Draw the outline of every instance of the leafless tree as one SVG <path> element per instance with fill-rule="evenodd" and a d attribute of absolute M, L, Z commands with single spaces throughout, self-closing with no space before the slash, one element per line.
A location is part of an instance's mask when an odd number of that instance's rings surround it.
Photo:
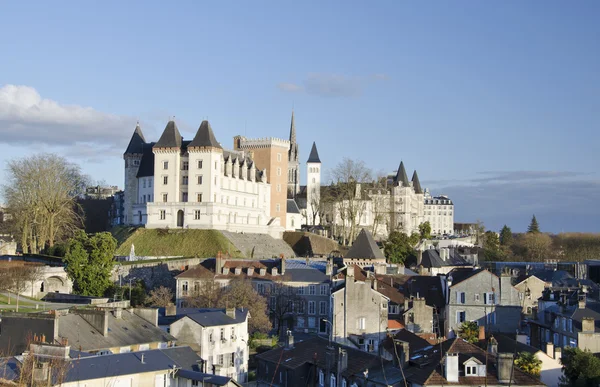
<path fill-rule="evenodd" d="M 268 303 L 269 314 L 276 325 L 278 331 L 278 335 L 281 334 L 282 325 L 285 320 L 291 317 L 293 318 L 293 313 L 298 311 L 300 303 L 303 302 L 303 298 L 298 295 L 295 287 L 288 286 L 284 283 L 285 277 L 272 283 L 265 295 Z"/>
<path fill-rule="evenodd" d="M 173 291 L 169 288 L 162 286 L 154 289 L 150 291 L 149 296 L 147 302 L 150 306 L 157 307 L 165 307 L 171 305 L 173 300 Z"/>

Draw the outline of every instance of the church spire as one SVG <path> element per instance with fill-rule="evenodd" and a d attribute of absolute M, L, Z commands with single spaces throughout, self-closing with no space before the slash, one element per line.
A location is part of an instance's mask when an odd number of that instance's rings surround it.
<path fill-rule="evenodd" d="M 307 159 L 307 163 L 321 163 L 318 153 L 317 149 L 316 144 L 314 141 L 312 147 L 308 160 Z"/>
<path fill-rule="evenodd" d="M 423 192 L 417 173 L 417 171 L 415 170 L 412 177 L 411 182 L 412 180 L 414 190 L 416 194 L 423 194 Z"/>
<path fill-rule="evenodd" d="M 290 135 L 289 140 L 291 144 L 295 144 L 296 142 L 296 132 L 294 115 L 294 111 L 292 110 L 291 122 L 290 131 Z"/>

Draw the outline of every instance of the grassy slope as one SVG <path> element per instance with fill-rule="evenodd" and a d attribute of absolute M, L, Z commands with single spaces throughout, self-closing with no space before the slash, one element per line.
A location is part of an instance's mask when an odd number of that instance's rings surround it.
<path fill-rule="evenodd" d="M 135 247 L 135 254 L 138 256 L 173 256 L 196 257 L 214 257 L 220 251 L 224 253 L 228 252 L 233 257 L 241 257 L 243 256 L 223 234 L 215 230 L 201 230 L 189 229 L 183 230 L 171 229 L 167 230 L 163 229 L 152 229 L 123 227 L 119 227 L 112 230 L 113 235 L 118 240 L 118 247 L 115 255 L 129 255 L 132 242 Z"/>

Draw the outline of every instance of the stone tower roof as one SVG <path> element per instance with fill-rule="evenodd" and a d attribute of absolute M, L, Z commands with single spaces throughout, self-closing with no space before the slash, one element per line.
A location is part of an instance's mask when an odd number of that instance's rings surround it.
<path fill-rule="evenodd" d="M 143 152 L 144 145 L 146 142 L 143 134 L 140 127 L 139 122 L 138 122 L 135 129 L 128 146 L 124 154 L 142 154 Z"/>
<path fill-rule="evenodd" d="M 385 257 L 377 245 L 370 232 L 369 233 L 366 229 L 362 229 L 352 246 L 348 252 L 345 256 L 345 258 L 368 259 L 385 259 Z"/>
<path fill-rule="evenodd" d="M 405 187 L 410 187 L 403 161 L 401 161 L 401 162 L 396 175 L 394 179 L 394 182 L 400 184 Z"/>
<path fill-rule="evenodd" d="M 423 194 L 423 191 L 421 187 L 419 179 L 417 173 L 417 171 L 415 170 L 412 177 L 411 182 L 412 180 L 414 190 L 416 194 Z"/>
<path fill-rule="evenodd" d="M 291 124 L 290 129 L 290 133 L 289 140 L 292 144 L 296 143 L 296 129 L 295 124 L 294 111 L 292 110 Z"/>
<path fill-rule="evenodd" d="M 312 147 L 308 160 L 306 161 L 309 163 L 321 163 L 318 153 L 317 149 L 316 144 L 314 141 Z"/>
<path fill-rule="evenodd" d="M 182 144 L 182 137 L 174 121 L 170 120 L 167 124 L 159 140 L 154 146 L 154 148 L 181 148 Z"/>
<path fill-rule="evenodd" d="M 222 149 L 221 145 L 218 142 L 215 137 L 210 124 L 207 120 L 203 120 L 194 138 L 188 146 L 188 148 L 197 147 L 210 147 Z"/>

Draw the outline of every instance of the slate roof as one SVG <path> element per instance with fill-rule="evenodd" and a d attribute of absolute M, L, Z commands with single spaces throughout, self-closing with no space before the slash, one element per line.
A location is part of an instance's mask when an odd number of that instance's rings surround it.
<path fill-rule="evenodd" d="M 221 145 L 218 142 L 215 137 L 210 124 L 207 120 L 203 120 L 193 140 L 188 144 L 188 148 L 195 147 L 210 147 L 222 149 Z"/>
<path fill-rule="evenodd" d="M 286 213 L 300 214 L 300 211 L 296 202 L 294 199 L 287 199 L 287 208 Z"/>
<path fill-rule="evenodd" d="M 160 138 L 153 148 L 182 148 L 182 137 L 174 121 L 170 120 L 167 124 Z"/>
<path fill-rule="evenodd" d="M 394 183 L 400 184 L 404 187 L 409 187 L 410 185 L 403 162 L 402 160 L 401 162 L 396 175 L 394 179 Z"/>
<path fill-rule="evenodd" d="M 164 316 L 164 308 L 161 308 L 159 315 L 159 325 L 169 325 L 181 319 L 186 317 L 204 327 L 230 325 L 243 323 L 248 318 L 248 309 L 237 308 L 236 311 L 235 318 L 228 316 L 225 309 L 219 308 L 177 308 L 175 316 Z"/>
<path fill-rule="evenodd" d="M 358 281 L 369 281 L 374 278 L 377 282 L 377 287 L 376 291 L 385 296 L 392 302 L 398 305 L 403 305 L 405 300 L 405 295 L 400 286 L 396 282 L 394 277 L 386 275 L 377 275 L 369 272 L 356 265 L 352 265 L 347 269 L 354 269 L 354 278 Z M 374 277 L 369 277 L 370 274 Z"/>
<path fill-rule="evenodd" d="M 361 259 L 385 259 L 384 255 L 377 245 L 370 232 L 365 229 L 362 229 L 352 246 L 344 258 Z"/>
<path fill-rule="evenodd" d="M 154 142 L 146 144 L 143 145 L 142 156 L 136 177 L 140 178 L 141 177 L 147 177 L 154 176 L 154 164 L 155 158 L 154 154 L 152 150 L 155 144 Z"/>
<path fill-rule="evenodd" d="M 316 144 L 314 141 L 309 156 L 307 163 L 321 163 L 318 153 L 317 149 Z"/>
<path fill-rule="evenodd" d="M 469 385 L 479 386 L 486 385 L 500 385 L 497 375 L 496 358 L 493 354 L 487 354 L 487 370 L 486 377 L 465 377 L 464 372 L 463 363 L 473 357 L 483 364 L 486 364 L 486 352 L 480 348 L 461 339 L 456 338 L 444 341 L 441 345 L 436 345 L 411 357 L 408 367 L 404 370 L 407 380 L 413 383 L 423 385 L 458 385 L 456 386 Z M 458 383 L 449 382 L 445 379 L 442 364 L 442 360 L 448 353 L 458 353 L 460 370 Z M 541 381 L 525 373 L 514 366 L 513 373 L 514 386 L 545 386 Z"/>
<path fill-rule="evenodd" d="M 428 249 L 424 251 L 423 250 L 421 264 L 426 268 L 438 268 L 450 266 L 471 266 L 471 264 L 465 260 L 453 249 L 449 249 L 449 257 L 447 261 L 444 261 L 440 256 L 439 252 L 435 249 Z"/>
<path fill-rule="evenodd" d="M 409 343 L 409 354 L 412 354 L 430 346 L 430 343 L 426 340 L 409 331 L 405 329 L 402 329 L 393 336 L 393 338 L 390 336 L 386 336 L 382 343 L 383 347 L 389 352 L 395 354 L 393 343 L 394 340 L 398 340 Z"/>
<path fill-rule="evenodd" d="M 181 369 L 177 374 L 178 377 L 183 378 L 190 380 L 200 381 L 204 383 L 205 382 L 210 385 L 224 386 L 231 382 L 237 385 L 241 385 L 229 377 L 222 376 L 195 371 L 185 370 Z"/>
<path fill-rule="evenodd" d="M 442 280 L 443 277 L 437 276 L 422 276 L 412 276 L 408 277 L 404 285 L 403 290 L 406 297 L 424 297 L 426 301 L 426 305 L 438 308 L 440 310 L 445 307 L 446 302 L 443 291 Z"/>
<path fill-rule="evenodd" d="M 139 123 L 138 123 L 131 138 L 128 146 L 124 154 L 139 154 L 143 153 L 143 149 L 146 141 L 140 127 Z"/>
<path fill-rule="evenodd" d="M 81 316 L 75 313 L 70 313 L 59 318 L 58 327 L 58 336 L 61 338 L 66 338 L 71 345 L 78 350 L 87 351 L 93 351 L 111 348 L 150 343 L 175 341 L 176 339 L 171 335 L 131 312 L 127 310 L 123 310 L 121 319 L 116 319 L 112 313 L 108 313 L 108 326 L 109 330 L 106 338 L 99 331 L 94 328 Z"/>
<path fill-rule="evenodd" d="M 494 333 L 493 337 L 496 341 L 498 345 L 497 349 L 499 353 L 515 353 L 515 349 L 517 353 L 521 352 L 525 352 L 529 353 L 534 354 L 540 351 L 540 349 L 531 346 L 517 341 L 515 339 L 500 333 Z M 480 341 L 479 345 L 485 350 L 487 350 L 487 341 L 482 342 Z"/>
<path fill-rule="evenodd" d="M 453 286 L 478 274 L 482 272 L 488 270 L 482 269 L 478 269 L 464 268 L 457 268 L 448 273 L 448 277 L 452 276 L 452 286 Z M 494 273 L 489 273 L 492 275 Z"/>
<path fill-rule="evenodd" d="M 416 169 L 414 172 L 411 180 L 413 184 L 414 190 L 416 194 L 423 194 L 423 192 L 417 173 Z"/>

